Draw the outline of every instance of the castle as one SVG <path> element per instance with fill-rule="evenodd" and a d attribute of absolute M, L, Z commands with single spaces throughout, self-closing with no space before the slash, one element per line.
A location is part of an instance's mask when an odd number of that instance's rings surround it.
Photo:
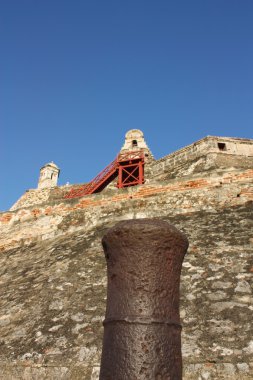
<path fill-rule="evenodd" d="M 0 213 L 1 286 L 0 329 L 0 379 L 12 380 L 21 379 L 77 379 L 97 380 L 99 371 L 106 293 L 106 273 L 101 238 L 106 230 L 120 220 L 138 218 L 160 218 L 173 224 L 187 235 L 190 245 L 184 261 L 181 282 L 182 349 L 184 370 L 184 380 L 206 380 L 211 379 L 248 380 L 253 378 L 253 335 L 252 326 L 253 300 L 252 291 L 253 261 L 252 257 L 253 241 L 252 231 L 253 221 L 253 140 L 208 136 L 163 158 L 155 160 L 140 130 L 131 130 L 126 135 L 125 142 L 114 162 L 104 170 L 88 184 L 57 186 L 60 169 L 52 162 L 41 168 L 37 189 L 28 190 L 7 212 Z"/>

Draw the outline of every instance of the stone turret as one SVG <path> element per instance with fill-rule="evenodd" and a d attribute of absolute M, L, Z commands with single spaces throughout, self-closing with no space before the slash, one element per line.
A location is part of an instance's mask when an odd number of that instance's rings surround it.
<path fill-rule="evenodd" d="M 38 183 L 38 189 L 44 188 L 48 188 L 57 186 L 58 177 L 59 177 L 60 170 L 56 164 L 52 162 L 50 162 L 42 167 L 40 170 L 40 175 Z"/>
<path fill-rule="evenodd" d="M 125 136 L 125 142 L 120 152 L 122 153 L 130 151 L 142 151 L 146 154 L 145 155 L 146 160 L 153 159 L 153 156 L 147 144 L 144 139 L 144 136 L 142 131 L 137 129 L 132 129 L 127 132 Z"/>

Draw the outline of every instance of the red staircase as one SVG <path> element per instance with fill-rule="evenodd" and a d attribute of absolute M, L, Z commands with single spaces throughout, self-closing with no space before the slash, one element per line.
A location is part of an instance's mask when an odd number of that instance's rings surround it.
<path fill-rule="evenodd" d="M 80 197 L 91 194 L 100 192 L 112 181 L 119 175 L 117 187 L 120 188 L 131 186 L 139 184 L 144 183 L 144 154 L 140 151 L 132 152 L 123 153 L 119 154 L 115 160 L 113 161 L 89 183 L 78 188 L 72 189 L 63 197 L 67 199 Z"/>

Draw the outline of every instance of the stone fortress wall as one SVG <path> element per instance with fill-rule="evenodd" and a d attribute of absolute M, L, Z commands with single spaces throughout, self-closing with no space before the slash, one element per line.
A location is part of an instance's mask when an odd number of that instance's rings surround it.
<path fill-rule="evenodd" d="M 252 225 L 253 197 L 252 140 L 215 138 L 208 137 L 196 143 L 201 154 L 179 165 L 166 165 L 159 171 L 155 166 L 172 159 L 173 154 L 157 161 L 151 161 L 147 170 L 150 175 L 145 184 L 125 189 L 107 188 L 100 193 L 69 200 L 62 197 L 70 187 L 55 187 L 27 191 L 11 210 L 0 214 L 0 268 L 1 272 L 0 341 L 0 379 L 49 379 L 98 380 L 106 294 L 106 279 L 105 262 L 101 245 L 101 238 L 105 231 L 119 220 L 148 217 L 166 219 L 187 234 L 190 242 L 188 253 L 184 261 L 181 284 L 181 295 L 182 345 L 184 369 L 184 380 L 203 380 L 207 379 L 248 380 L 253 378 L 253 333 L 252 329 L 253 299 L 252 292 L 253 260 L 252 256 L 253 244 Z M 218 142 L 229 144 L 229 140 L 238 144 L 237 153 L 231 153 L 207 150 L 215 149 Z M 186 148 L 186 152 L 194 151 L 194 144 Z M 213 161 L 205 158 L 204 151 L 206 156 L 213 155 Z M 185 154 L 184 148 L 175 155 Z M 152 179 L 153 174 L 157 169 L 157 176 Z"/>
<path fill-rule="evenodd" d="M 225 166 L 229 166 L 228 163 L 230 162 L 232 166 L 242 167 L 246 157 L 247 159 L 247 163 L 252 162 L 253 164 L 253 141 L 249 139 L 244 139 L 209 136 L 200 140 L 160 159 L 154 162 L 152 166 L 153 176 L 160 178 L 164 176 L 164 172 L 174 173 L 177 168 L 184 167 L 187 163 L 191 163 L 191 171 L 186 172 L 183 174 L 193 174 L 195 168 L 198 164 L 198 160 L 204 160 L 207 169 L 209 160 L 209 166 L 214 164 L 217 160 L 219 167 L 219 158 L 224 159 L 225 156 L 227 161 Z M 197 168 L 196 172 L 200 171 Z"/>
<path fill-rule="evenodd" d="M 180 177 L 197 174 L 213 168 L 215 164 L 218 169 L 223 169 L 227 170 L 228 167 L 240 168 L 249 168 L 253 167 L 253 140 L 249 139 L 232 138 L 208 136 L 190 145 L 168 155 L 155 161 L 149 149 L 143 148 L 149 151 L 152 161 L 146 163 L 145 178 L 146 183 Z M 27 190 L 23 195 L 10 209 L 12 211 L 37 204 L 42 204 L 49 200 L 50 194 L 54 194 L 54 197 L 62 199 L 63 195 L 69 190 L 69 185 L 59 187 L 55 186 L 55 182 L 51 186 L 41 188 L 39 180 L 38 189 Z M 121 151 L 125 150 L 126 142 Z M 79 185 L 71 185 L 72 188 Z"/>

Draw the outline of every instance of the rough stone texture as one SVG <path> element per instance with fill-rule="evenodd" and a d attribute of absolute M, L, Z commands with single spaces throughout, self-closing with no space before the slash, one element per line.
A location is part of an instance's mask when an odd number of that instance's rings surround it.
<path fill-rule="evenodd" d="M 185 380 L 213 379 L 248 380 L 253 378 L 252 288 L 253 262 L 252 252 L 253 246 L 253 171 L 250 167 L 251 157 L 218 152 L 209 154 L 210 170 L 200 166 L 194 173 L 194 164 L 185 163 L 177 172 L 177 179 L 170 175 L 168 168 L 153 179 L 148 177 L 145 185 L 119 190 L 107 188 L 102 193 L 71 200 L 62 200 L 67 187 L 28 191 L 21 199 L 17 208 L 0 214 L 0 266 L 1 276 L 0 331 L 0 379 L 12 380 L 21 379 L 73 379 L 98 380 L 102 339 L 102 322 L 105 313 L 106 285 L 105 263 L 101 243 L 103 234 L 118 221 L 135 218 L 160 218 L 173 224 L 187 235 L 190 245 L 184 262 L 181 283 L 182 350 Z M 215 154 L 220 161 L 212 162 L 216 158 L 210 154 Z"/>
<path fill-rule="evenodd" d="M 214 169 L 221 171 L 233 168 L 252 168 L 253 162 L 253 140 L 247 139 L 226 138 L 210 136 L 207 137 L 162 158 L 154 162 L 152 166 L 153 178 L 158 178 L 160 179 L 181 177 L 187 175 L 193 175 L 203 172 L 209 172 Z"/>
<path fill-rule="evenodd" d="M 102 240 L 107 266 L 107 297 L 106 314 L 104 322 L 104 331 L 101 364 L 100 380 L 123 380 L 136 379 L 141 380 L 166 379 L 182 380 L 181 331 L 179 312 L 179 300 L 180 278 L 182 262 L 187 250 L 188 244 L 187 237 L 172 225 L 159 219 L 136 219 L 119 222 L 105 234 Z"/>

